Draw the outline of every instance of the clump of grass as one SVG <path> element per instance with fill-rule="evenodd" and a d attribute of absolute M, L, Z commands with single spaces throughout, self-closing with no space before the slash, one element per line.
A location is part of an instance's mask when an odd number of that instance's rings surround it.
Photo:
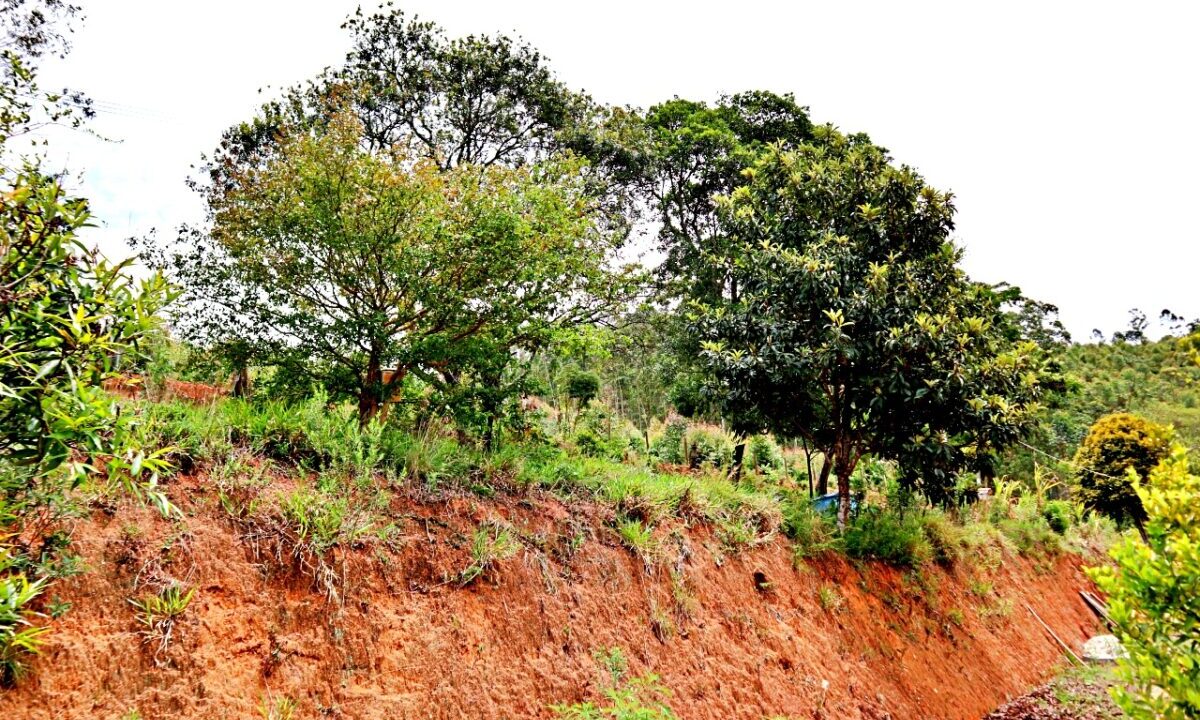
<path fill-rule="evenodd" d="M 296 534 L 297 544 L 304 544 L 319 556 L 341 542 L 351 542 L 369 529 L 369 523 L 349 511 L 347 498 L 343 497 L 334 497 L 305 488 L 280 496 L 280 510 L 284 519 Z"/>
<path fill-rule="evenodd" d="M 934 560 L 943 565 L 951 565 L 961 559 L 966 548 L 965 533 L 963 527 L 952 520 L 942 510 L 935 508 L 924 510 L 920 517 L 922 529 L 932 551 L 932 556 Z"/>
<path fill-rule="evenodd" d="M 997 527 L 1021 554 L 1050 555 L 1057 553 L 1062 549 L 1061 538 L 1052 528 L 1031 499 L 1023 499 L 1012 508 L 1009 516 L 998 520 Z"/>
<path fill-rule="evenodd" d="M 808 497 L 794 493 L 783 503 L 782 516 L 782 529 L 785 535 L 793 541 L 793 558 L 796 563 L 824 553 L 836 550 L 840 545 L 835 526 L 830 516 L 815 509 Z"/>
<path fill-rule="evenodd" d="M 817 595 L 818 601 L 822 609 L 829 613 L 836 613 L 841 611 L 844 607 L 845 600 L 836 587 L 827 584 L 818 588 Z"/>
<path fill-rule="evenodd" d="M 659 552 L 659 544 L 654 535 L 652 526 L 633 518 L 619 518 L 617 524 L 617 532 L 623 544 L 641 558 L 648 568 L 652 566 L 657 559 Z"/>
<path fill-rule="evenodd" d="M 844 548 L 849 556 L 860 559 L 880 560 L 899 567 L 919 567 L 933 558 L 933 549 L 926 536 L 919 516 L 913 512 L 900 514 L 876 508 L 867 507 L 846 528 L 843 535 Z"/>
<path fill-rule="evenodd" d="M 494 568 L 499 562 L 511 558 L 518 552 L 520 545 L 509 528 L 494 522 L 488 522 L 477 527 L 472 536 L 471 555 L 471 563 L 459 574 L 458 583 L 463 586 L 473 583 Z"/>
<path fill-rule="evenodd" d="M 178 620 L 188 608 L 195 592 L 194 588 L 184 593 L 178 585 L 172 585 L 165 588 L 158 593 L 139 600 L 129 600 L 136 609 L 136 619 L 143 628 L 141 632 L 144 643 L 157 645 L 155 653 L 156 658 L 168 649 Z"/>
<path fill-rule="evenodd" d="M 273 701 L 266 697 L 261 700 L 259 707 L 259 713 L 263 720 L 291 720 L 294 716 L 298 706 L 295 700 L 289 697 L 286 696 L 277 698 Z"/>

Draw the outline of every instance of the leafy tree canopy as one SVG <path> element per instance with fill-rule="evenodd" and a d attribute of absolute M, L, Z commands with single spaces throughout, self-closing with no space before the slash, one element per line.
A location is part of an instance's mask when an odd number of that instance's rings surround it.
<path fill-rule="evenodd" d="M 1140 524 L 1145 520 L 1145 513 L 1129 474 L 1131 470 L 1136 478 L 1147 479 L 1156 465 L 1168 457 L 1174 436 L 1170 427 L 1158 425 L 1130 413 L 1114 413 L 1101 418 L 1093 424 L 1074 457 L 1074 464 L 1078 470 L 1079 497 L 1087 506 L 1118 520 L 1131 519 Z"/>
<path fill-rule="evenodd" d="M 1041 393 L 1045 359 L 1033 342 L 1009 340 L 1013 332 L 1001 293 L 968 280 L 958 267 L 959 253 L 949 242 L 954 210 L 951 197 L 928 186 L 911 168 L 894 166 L 886 153 L 862 136 L 844 136 L 830 128 L 817 128 L 815 142 L 790 149 L 773 144 L 744 175 L 746 184 L 721 200 L 719 209 L 737 241 L 731 257 L 703 256 L 733 280 L 740 291 L 694 304 L 694 329 L 703 342 L 703 358 L 713 374 L 709 389 L 742 432 L 765 427 L 784 437 L 803 437 L 834 460 L 844 515 L 848 510 L 849 479 L 859 459 L 868 452 L 899 460 L 907 482 L 919 484 L 932 499 L 946 499 L 954 474 L 1019 436 Z"/>
<path fill-rule="evenodd" d="M 582 161 L 565 158 L 519 167 L 460 165 L 447 169 L 400 146 L 374 152 L 364 150 L 363 127 L 354 113 L 342 112 L 324 129 L 297 128 L 283 134 L 265 162 L 230 175 L 223 191 L 211 196 L 212 232 L 193 234 L 191 250 L 163 259 L 188 291 L 188 311 L 179 318 L 187 332 L 214 342 L 235 336 L 267 349 L 273 362 L 300 355 L 316 380 L 347 379 L 360 401 L 360 417 L 366 422 L 409 372 L 435 385 L 454 385 L 462 372 L 508 358 L 514 349 L 536 350 L 558 329 L 598 319 L 621 294 L 623 274 L 610 272 L 607 265 L 619 241 L 597 226 L 594 202 L 578 172 Z M 385 380 L 381 371 L 389 366 L 398 371 Z"/>

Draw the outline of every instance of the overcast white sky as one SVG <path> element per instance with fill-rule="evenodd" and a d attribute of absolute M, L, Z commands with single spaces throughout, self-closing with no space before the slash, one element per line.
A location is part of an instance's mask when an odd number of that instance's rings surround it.
<path fill-rule="evenodd" d="M 866 131 L 901 161 L 918 167 L 932 184 L 957 193 L 959 243 L 966 247 L 966 269 L 979 280 L 1013 282 L 1034 297 L 1058 304 L 1069 329 L 1081 341 L 1097 326 L 1108 333 L 1125 325 L 1130 307 L 1200 317 L 1200 142 L 1200 40 L 1200 4 L 1189 2 L 828 2 L 668 2 L 613 0 L 598 3 L 521 1 L 411 0 L 396 5 L 443 25 L 451 35 L 500 31 L 520 35 L 548 56 L 561 81 L 606 102 L 647 106 L 675 95 L 704 100 L 751 88 L 793 93 L 818 122 L 831 122 L 847 131 Z M 357 2 L 79 0 L 88 15 L 68 59 L 44 69 L 45 86 L 68 84 L 91 94 L 102 113 L 92 127 L 119 144 L 55 132 L 53 162 L 77 173 L 101 225 L 89 235 L 111 255 L 124 254 L 123 238 L 157 227 L 161 234 L 200 216 L 200 205 L 183 183 L 192 164 L 216 145 L 223 128 L 252 116 L 264 87 L 297 84 L 343 58 L 349 37 L 338 27 Z"/>

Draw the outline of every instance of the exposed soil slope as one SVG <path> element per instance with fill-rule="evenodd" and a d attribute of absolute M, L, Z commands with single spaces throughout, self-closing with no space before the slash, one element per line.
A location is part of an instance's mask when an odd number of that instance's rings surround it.
<path fill-rule="evenodd" d="M 1074 555 L 1037 562 L 1013 556 L 992 572 L 934 568 L 915 576 L 875 564 L 858 568 L 835 556 L 793 568 L 790 549 L 782 539 L 732 553 L 703 528 L 675 530 L 653 570 L 619 544 L 602 507 L 564 504 L 545 494 L 489 500 L 460 496 L 430 499 L 400 490 L 389 511 L 399 531 L 388 543 L 373 542 L 333 558 L 331 581 L 345 601 L 332 603 L 301 567 L 229 519 L 200 476 L 177 481 L 170 492 L 187 516 L 175 524 L 129 504 L 76 522 L 73 538 L 90 571 L 59 583 L 52 592 L 71 604 L 21 687 L 0 693 L 0 718 L 119 718 L 135 707 L 143 718 L 253 718 L 267 698 L 293 697 L 298 718 L 536 718 L 552 716 L 548 705 L 598 697 L 607 675 L 593 653 L 620 646 L 633 674 L 656 673 L 674 693 L 669 702 L 681 718 L 978 718 L 1051 675 L 1061 653 L 1027 610 L 1026 602 L 1067 642 L 1078 646 L 1096 627 L 1076 591 L 1089 586 Z M 197 588 L 165 654 L 143 644 L 130 602 L 171 577 Z M 454 581 L 470 561 L 470 533 L 488 518 L 512 524 L 522 539 L 521 551 L 466 588 Z"/>

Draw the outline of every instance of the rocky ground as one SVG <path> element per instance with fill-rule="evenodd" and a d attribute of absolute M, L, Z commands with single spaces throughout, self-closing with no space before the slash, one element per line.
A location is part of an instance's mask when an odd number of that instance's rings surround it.
<path fill-rule="evenodd" d="M 1117 683 L 1110 666 L 1089 666 L 1067 672 L 1054 680 L 1006 704 L 987 716 L 984 720 L 1114 720 L 1126 717 L 1113 701 L 1108 689 Z"/>

